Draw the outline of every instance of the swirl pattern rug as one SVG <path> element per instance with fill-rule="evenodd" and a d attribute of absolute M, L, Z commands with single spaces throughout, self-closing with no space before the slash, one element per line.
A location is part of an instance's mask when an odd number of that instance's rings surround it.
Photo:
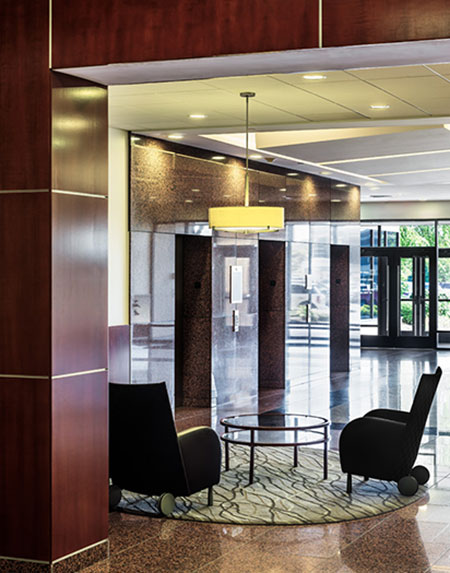
<path fill-rule="evenodd" d="M 353 492 L 351 496 L 346 495 L 346 477 L 341 472 L 338 453 L 329 451 L 328 479 L 323 481 L 322 450 L 307 448 L 299 449 L 298 468 L 292 466 L 293 457 L 291 448 L 260 448 L 255 450 L 255 464 L 254 483 L 248 486 L 249 464 L 249 448 L 234 445 L 230 449 L 230 470 L 222 472 L 221 483 L 214 487 L 214 506 L 207 507 L 207 490 L 188 497 L 176 497 L 176 507 L 171 517 L 175 519 L 218 523 L 292 525 L 330 523 L 371 517 L 395 510 L 415 502 L 425 494 L 426 490 L 422 485 L 415 496 L 407 497 L 400 495 L 395 483 L 376 480 L 364 481 L 358 477 L 353 478 Z M 122 511 L 153 516 L 158 516 L 157 500 L 123 490 L 123 497 L 118 509 Z"/>

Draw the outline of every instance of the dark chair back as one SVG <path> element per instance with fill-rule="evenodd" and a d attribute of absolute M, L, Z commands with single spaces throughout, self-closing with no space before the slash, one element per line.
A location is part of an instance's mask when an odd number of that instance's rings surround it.
<path fill-rule="evenodd" d="M 110 384 L 109 443 L 110 474 L 113 484 L 121 488 L 148 495 L 159 495 L 165 492 L 181 492 L 186 490 L 186 477 L 165 382 L 151 384 Z"/>
<path fill-rule="evenodd" d="M 405 446 L 402 458 L 402 462 L 407 466 L 411 468 L 415 461 L 420 445 L 427 420 L 440 378 L 442 374 L 442 370 L 439 366 L 433 374 L 422 374 L 419 384 L 416 391 L 406 428 L 406 435 Z"/>

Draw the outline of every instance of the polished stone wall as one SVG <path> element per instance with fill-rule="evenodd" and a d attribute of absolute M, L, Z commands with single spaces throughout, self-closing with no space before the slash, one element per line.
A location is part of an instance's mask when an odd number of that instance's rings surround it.
<path fill-rule="evenodd" d="M 250 174 L 250 203 L 284 206 L 286 226 L 283 232 L 250 236 L 211 232 L 206 223 L 208 207 L 243 203 L 244 170 L 243 161 L 230 157 L 224 162 L 212 161 L 210 152 L 139 136 L 132 136 L 130 158 L 131 336 L 131 382 L 166 381 L 171 399 L 175 403 L 176 326 L 175 319 L 176 235 L 212 237 L 211 266 L 211 335 L 195 336 L 199 355 L 209 356 L 211 361 L 211 388 L 198 390 L 199 396 L 210 396 L 212 407 L 231 403 L 243 405 L 258 394 L 258 362 L 259 328 L 265 328 L 258 311 L 258 282 L 259 240 L 281 241 L 285 243 L 285 341 L 285 382 L 287 386 L 300 383 L 307 378 L 325 376 L 329 374 L 330 332 L 330 243 L 351 245 L 352 335 L 352 356 L 356 357 L 359 346 L 355 303 L 359 290 L 359 254 L 354 248 L 359 241 L 359 189 L 355 187 L 335 188 L 339 182 L 298 172 L 296 177 L 288 176 L 284 169 L 252 163 Z M 242 303 L 230 303 L 230 265 L 242 266 L 244 295 Z M 239 310 L 239 331 L 233 330 L 233 310 Z M 190 372 L 191 379 L 195 379 L 196 373 Z"/>

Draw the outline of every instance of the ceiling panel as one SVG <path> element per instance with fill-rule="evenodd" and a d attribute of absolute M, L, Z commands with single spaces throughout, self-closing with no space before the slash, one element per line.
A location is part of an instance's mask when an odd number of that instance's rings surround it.
<path fill-rule="evenodd" d="M 445 115 L 450 115 L 450 82 L 435 75 L 425 79 L 421 78 L 413 78 L 372 80 L 375 85 L 387 91 L 397 97 L 409 102 L 414 105 L 419 107 L 431 115 L 433 115 L 433 102 L 439 100 L 436 104 L 435 109 L 445 109 L 439 113 Z M 447 105 L 442 105 L 447 98 Z"/>
<path fill-rule="evenodd" d="M 293 156 L 299 159 L 302 158 L 309 161 L 324 162 L 362 158 L 368 158 L 376 156 L 439 150 L 450 148 L 450 132 L 442 128 L 420 130 L 413 133 L 409 132 L 397 133 L 386 135 L 377 135 L 370 137 L 360 137 L 352 139 L 326 141 L 307 144 L 267 148 L 268 150 Z M 353 169 L 353 163 L 336 165 L 349 171 Z"/>
<path fill-rule="evenodd" d="M 356 69 L 348 70 L 348 74 L 351 78 L 353 76 L 365 80 L 383 79 L 400 78 L 406 78 L 428 76 L 432 76 L 433 72 L 424 66 L 398 66 L 400 67 L 390 68 L 385 67 L 381 68 L 376 68 Z"/>
<path fill-rule="evenodd" d="M 442 184 L 429 183 L 424 186 L 422 185 L 405 185 L 401 187 L 385 186 L 379 189 L 374 190 L 363 186 L 361 190 L 361 199 L 367 201 L 374 201 L 378 200 L 383 201 L 387 199 L 382 199 L 372 198 L 371 195 L 392 195 L 392 200 L 401 200 L 405 201 L 410 200 L 447 200 L 450 196 L 450 183 Z"/>
<path fill-rule="evenodd" d="M 424 186 L 429 183 L 438 184 L 447 183 L 450 178 L 450 167 L 445 170 L 416 173 L 410 173 L 398 175 L 384 176 L 381 178 L 388 183 L 401 186 L 418 184 L 420 181 L 420 185 Z M 383 187 L 383 192 L 387 190 L 387 187 Z M 427 190 L 423 188 L 425 194 Z"/>
<path fill-rule="evenodd" d="M 386 158 L 374 160 L 340 164 L 333 164 L 332 167 L 346 170 L 365 175 L 381 174 L 395 172 L 399 172 L 440 168 L 445 168 L 450 166 L 450 149 L 445 153 L 429 155 L 415 155 L 408 157 Z M 385 179 L 381 175 L 376 175 Z"/>
<path fill-rule="evenodd" d="M 318 71 L 313 71 L 305 73 L 277 74 L 272 74 L 271 77 L 283 82 L 291 85 L 305 87 L 326 81 L 327 83 L 334 82 L 352 81 L 354 78 L 345 71 L 334 71 L 320 70 Z M 304 75 L 315 75 L 313 74 L 324 75 L 326 79 L 305 79 Z"/>
<path fill-rule="evenodd" d="M 450 63 L 446 63 L 444 64 L 436 64 L 428 65 L 427 67 L 444 76 L 450 76 Z"/>
<path fill-rule="evenodd" d="M 418 117 L 425 115 L 414 107 L 400 100 L 396 97 L 386 93 L 382 90 L 361 81 L 353 80 L 354 81 L 338 82 L 331 84 L 322 83 L 307 87 L 309 91 L 340 104 L 361 114 L 368 118 L 375 119 L 380 119 L 406 117 Z M 391 107 L 386 110 L 375 110 L 371 109 L 370 105 L 388 105 Z"/>

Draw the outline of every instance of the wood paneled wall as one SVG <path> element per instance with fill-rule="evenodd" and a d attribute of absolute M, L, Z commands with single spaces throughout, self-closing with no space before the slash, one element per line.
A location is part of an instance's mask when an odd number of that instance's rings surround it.
<path fill-rule="evenodd" d="M 52 219 L 52 419 L 52 559 L 56 559 L 107 538 L 107 492 L 108 474 L 107 439 L 107 150 L 107 92 L 105 88 L 61 74 L 52 73 Z"/>
<path fill-rule="evenodd" d="M 321 47 L 319 29 L 321 27 L 323 47 L 386 43 L 446 38 L 450 36 L 450 14 L 446 0 L 403 0 L 395 2 L 387 0 L 322 0 L 322 22 L 319 21 L 320 0 L 185 0 L 176 2 L 159 0 L 106 0 L 70 2 L 63 0 L 53 0 L 53 67 L 58 68 L 100 65 L 119 63 L 206 57 L 219 55 L 270 52 Z"/>
<path fill-rule="evenodd" d="M 49 0 L 35 0 L 31 3 L 24 0 L 2 0 L 0 16 L 0 68 L 1 72 L 0 91 L 0 190 L 48 189 L 50 169 L 50 164 L 48 151 L 50 142 L 50 116 L 46 112 L 49 108 L 51 91 L 48 67 L 49 59 Z"/>
<path fill-rule="evenodd" d="M 53 67 L 58 68 L 106 64 L 110 63 L 163 60 L 212 56 L 220 54 L 233 54 L 316 47 L 318 43 L 318 2 L 314 0 L 198 0 L 169 1 L 155 0 L 105 0 L 70 2 L 63 0 L 53 0 Z"/>
<path fill-rule="evenodd" d="M 47 1 L 5 0 L 2 4 L 0 66 L 2 73 L 0 92 L 0 408 L 0 488 L 3 498 L 0 515 L 3 526 L 0 538 L 0 556 L 31 560 L 20 565 L 21 570 L 36 570 L 35 560 L 49 563 L 84 548 L 107 538 L 107 398 L 106 394 L 107 286 L 107 207 L 107 89 L 58 74 L 52 75 L 49 69 L 49 5 Z"/>
<path fill-rule="evenodd" d="M 323 35 L 325 47 L 411 41 L 446 38 L 450 37 L 450 12 L 448 2 L 444 0 L 402 0 L 398 1 L 384 0 L 323 0 Z"/>

